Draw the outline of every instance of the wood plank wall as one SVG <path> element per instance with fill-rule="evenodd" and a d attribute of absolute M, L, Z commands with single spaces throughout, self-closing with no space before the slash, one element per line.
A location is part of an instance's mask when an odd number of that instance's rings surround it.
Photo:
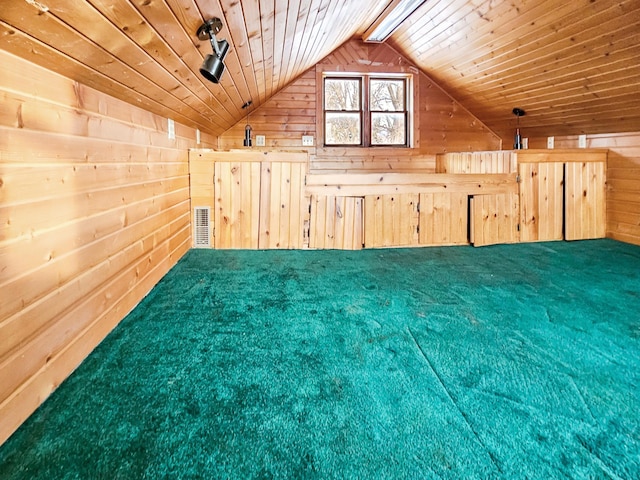
<path fill-rule="evenodd" d="M 248 122 L 252 126 L 255 146 L 255 135 L 266 135 L 265 149 L 303 149 L 301 142 L 302 135 L 314 135 L 315 147 L 303 147 L 310 152 L 310 173 L 393 172 L 408 173 L 414 172 L 429 173 L 435 172 L 435 154 L 458 151 L 495 150 L 502 148 L 500 139 L 431 80 L 397 52 L 385 44 L 373 45 L 355 39 L 346 43 L 319 63 L 317 67 L 307 71 L 256 110 L 249 112 Z M 331 71 L 381 72 L 387 70 L 413 72 L 418 92 L 415 99 L 416 137 L 414 148 L 321 148 L 316 122 L 321 120 L 321 112 L 317 111 L 318 87 L 317 72 L 325 69 Z M 220 136 L 219 149 L 242 148 L 246 118 Z"/>
<path fill-rule="evenodd" d="M 75 82 L 0 50 L 2 108 L 0 112 L 0 332 L 0 440 L 1 444 L 76 367 L 191 246 L 188 162 L 188 147 L 195 147 L 195 130 L 176 124 L 176 140 L 167 139 L 167 120 Z M 217 139 L 203 135 L 203 146 L 211 146 Z"/>
<path fill-rule="evenodd" d="M 310 248 L 360 248 L 351 243 L 344 247 L 342 241 L 325 243 L 324 239 L 334 237 L 334 233 L 345 228 L 332 223 L 337 216 L 350 232 L 361 230 L 354 224 L 355 215 L 336 215 L 322 202 L 319 207 L 314 208 L 314 198 L 345 199 L 361 201 L 365 209 L 361 217 L 364 248 L 412 246 L 469 244 L 467 229 L 469 216 L 468 196 L 479 198 L 477 218 L 478 240 L 484 244 L 511 242 L 517 241 L 517 191 L 516 174 L 399 174 L 395 173 L 375 174 L 352 174 L 348 175 L 338 174 L 312 174 L 307 176 L 306 190 L 312 197 Z M 340 240 L 341 234 L 335 234 Z"/>
<path fill-rule="evenodd" d="M 635 132 L 603 134 L 587 134 L 587 148 L 609 148 L 607 166 L 606 233 L 607 237 L 621 241 L 640 245 L 640 131 Z M 578 136 L 563 136 L 554 138 L 555 148 L 578 148 Z M 529 143 L 530 148 L 546 148 L 547 138 L 544 138 L 530 138 Z"/>
<path fill-rule="evenodd" d="M 305 237 L 306 225 L 308 228 L 310 199 L 305 193 L 304 186 L 308 162 L 307 152 L 273 152 L 249 150 L 222 152 L 206 149 L 192 149 L 189 154 L 190 159 L 191 185 L 190 191 L 192 207 L 208 207 L 213 214 L 209 232 L 214 238 L 213 246 L 220 249 L 237 248 L 270 249 L 299 249 L 309 245 Z"/>
<path fill-rule="evenodd" d="M 517 171 L 516 164 L 516 158 L 512 150 L 502 150 L 504 151 L 466 152 L 453 152 L 436 155 L 436 173 L 514 173 Z"/>

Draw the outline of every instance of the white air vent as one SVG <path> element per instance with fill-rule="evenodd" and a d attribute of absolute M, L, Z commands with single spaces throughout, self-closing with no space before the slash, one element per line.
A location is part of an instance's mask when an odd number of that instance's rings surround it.
<path fill-rule="evenodd" d="M 210 230 L 210 207 L 194 207 L 194 247 L 211 247 Z"/>

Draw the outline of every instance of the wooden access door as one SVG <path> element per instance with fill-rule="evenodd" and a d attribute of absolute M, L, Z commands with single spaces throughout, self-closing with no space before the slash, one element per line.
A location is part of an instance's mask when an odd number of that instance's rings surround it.
<path fill-rule="evenodd" d="M 437 193 L 421 193 L 419 207 L 419 245 L 453 245 L 468 244 L 468 194 L 457 192 L 439 192 Z"/>
<path fill-rule="evenodd" d="M 365 196 L 364 217 L 364 243 L 366 248 L 392 247 L 417 245 L 419 241 L 418 236 L 418 208 L 419 194 L 397 194 L 369 195 Z"/>
<path fill-rule="evenodd" d="M 519 213 L 517 193 L 503 193 L 499 194 L 473 195 L 470 204 L 470 232 L 471 242 L 475 246 L 483 246 L 495 244 L 514 243 L 519 241 L 518 223 Z"/>
<path fill-rule="evenodd" d="M 520 188 L 521 242 L 534 241 L 573 240 L 599 238 L 606 237 L 606 208 L 605 204 L 606 184 L 606 162 L 592 161 L 585 162 L 568 161 L 566 162 L 536 162 L 519 164 Z"/>
<path fill-rule="evenodd" d="M 303 249 L 305 220 L 309 207 L 309 200 L 305 198 L 304 183 L 306 171 L 306 163 L 296 162 L 261 162 L 260 213 L 258 249 Z"/>
<path fill-rule="evenodd" d="M 606 206 L 605 202 L 606 188 L 606 162 L 567 162 L 565 166 L 565 240 L 572 240 L 602 238 L 606 237 Z"/>
<path fill-rule="evenodd" d="M 326 195 L 312 195 L 311 200 L 311 206 L 309 236 L 309 247 L 313 249 L 331 249 L 358 250 L 363 248 L 363 197 L 346 197 Z"/>
<path fill-rule="evenodd" d="M 563 163 L 553 162 L 542 162 L 540 163 L 523 163 L 518 166 L 520 181 L 519 185 L 520 189 L 520 241 L 526 242 L 563 240 L 563 223 L 564 211 L 563 207 L 564 177 L 564 170 Z"/>
<path fill-rule="evenodd" d="M 215 162 L 214 167 L 214 192 L 215 200 L 214 223 L 214 248 L 223 249 L 298 249 L 303 247 L 305 213 L 309 207 L 304 195 L 304 177 L 306 170 L 306 164 L 297 162 L 264 162 L 243 161 L 239 162 Z"/>
<path fill-rule="evenodd" d="M 258 233 L 260 214 L 260 194 L 261 162 L 215 162 L 214 167 L 214 194 L 215 198 L 214 225 L 214 249 L 258 249 Z"/>

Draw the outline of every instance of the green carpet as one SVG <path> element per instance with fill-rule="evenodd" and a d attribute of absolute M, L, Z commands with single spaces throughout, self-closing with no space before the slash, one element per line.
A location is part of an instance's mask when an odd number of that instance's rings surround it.
<path fill-rule="evenodd" d="M 190 251 L 76 371 L 0 449 L 0 479 L 256 478 L 309 479 L 473 479 L 640 478 L 640 248 L 608 240 L 494 246 L 482 248 L 460 247 L 358 251 Z"/>

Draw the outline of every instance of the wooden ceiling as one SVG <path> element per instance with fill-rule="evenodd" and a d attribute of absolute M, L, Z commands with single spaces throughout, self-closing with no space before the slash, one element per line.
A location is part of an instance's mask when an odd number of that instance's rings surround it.
<path fill-rule="evenodd" d="M 525 110 L 526 115 L 520 119 L 527 136 L 537 136 L 640 131 L 640 0 L 538 0 L 534 1 L 470 0 L 428 0 L 391 38 L 390 43 L 415 63 L 488 126 L 506 139 L 515 125 L 516 118 L 512 113 L 514 106 Z"/>
<path fill-rule="evenodd" d="M 244 117 L 243 104 L 251 98 L 253 110 L 354 35 L 361 35 L 386 7 L 390 0 L 164 0 L 3 0 L 0 12 L 0 48 L 131 103 L 218 136 Z M 419 67 L 488 126 L 505 138 L 510 136 L 516 121 L 511 111 L 516 106 L 528 112 L 520 121 L 529 136 L 634 131 L 640 130 L 640 2 L 636 0 L 586 0 L 525 2 L 493 0 L 427 0 L 387 42 Z M 226 39 L 231 45 L 221 83 L 212 85 L 197 72 L 205 55 L 212 52 L 210 43 L 198 40 L 195 32 L 205 19 L 220 17 L 224 26 L 217 39 Z"/>

